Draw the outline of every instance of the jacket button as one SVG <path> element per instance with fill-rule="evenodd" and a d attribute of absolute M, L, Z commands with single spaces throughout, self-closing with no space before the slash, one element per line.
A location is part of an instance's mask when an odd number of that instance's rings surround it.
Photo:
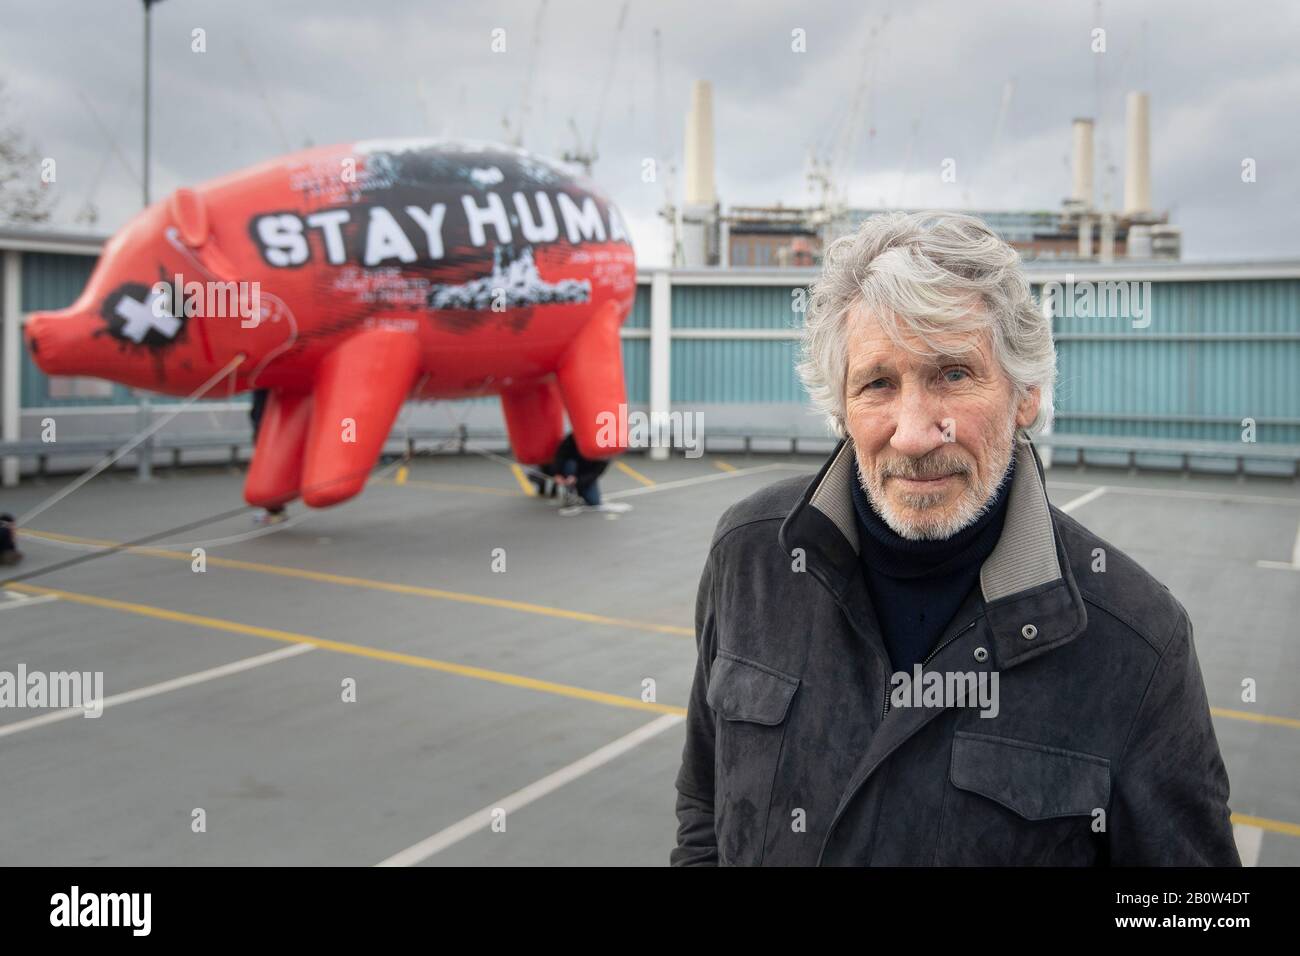
<path fill-rule="evenodd" d="M 1036 626 L 1032 624 L 1027 624 L 1022 627 L 1021 634 L 1027 640 L 1032 640 L 1038 635 L 1038 630 Z"/>
<path fill-rule="evenodd" d="M 977 662 L 984 663 L 988 658 L 988 652 L 986 648 L 981 646 L 976 648 L 974 651 L 974 657 Z"/>

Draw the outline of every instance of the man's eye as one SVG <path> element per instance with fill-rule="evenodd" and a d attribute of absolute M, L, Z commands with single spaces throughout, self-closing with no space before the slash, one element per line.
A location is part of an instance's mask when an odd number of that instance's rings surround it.
<path fill-rule="evenodd" d="M 946 380 L 952 382 L 958 382 L 968 377 L 968 373 L 965 369 L 957 368 L 952 368 L 944 371 L 943 375 Z"/>
<path fill-rule="evenodd" d="M 878 390 L 888 385 L 888 380 L 881 378 L 883 379 L 877 379 L 867 383 L 864 387 L 865 390 Z"/>

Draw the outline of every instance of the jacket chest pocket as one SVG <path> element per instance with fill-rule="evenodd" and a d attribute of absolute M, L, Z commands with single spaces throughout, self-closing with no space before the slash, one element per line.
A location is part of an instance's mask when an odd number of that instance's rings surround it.
<path fill-rule="evenodd" d="M 720 864 L 756 865 L 762 861 L 774 785 L 786 729 L 786 717 L 800 680 L 783 673 L 721 650 L 714 660 L 706 700 L 717 716 L 715 743 L 715 828 Z"/>
<path fill-rule="evenodd" d="M 951 760 L 934 861 L 942 865 L 1086 865 L 1095 863 L 1110 798 L 1110 770 L 1107 758 L 1010 738 L 957 730 L 953 740 Z"/>

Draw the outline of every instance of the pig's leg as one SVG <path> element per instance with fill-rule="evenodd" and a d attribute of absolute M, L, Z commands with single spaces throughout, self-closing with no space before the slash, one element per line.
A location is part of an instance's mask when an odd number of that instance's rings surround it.
<path fill-rule="evenodd" d="M 619 330 L 626 313 L 627 303 L 609 300 L 588 322 L 569 345 L 557 368 L 558 384 L 579 451 L 585 458 L 596 459 L 608 458 L 627 450 L 619 421 L 626 421 L 620 414 L 620 404 L 625 406 L 626 397 Z"/>
<path fill-rule="evenodd" d="M 244 487 L 244 498 L 250 504 L 265 508 L 278 507 L 299 496 L 303 457 L 311 417 L 312 399 L 310 394 L 272 390 L 269 394 L 258 431 L 258 438 Z"/>
<path fill-rule="evenodd" d="M 563 436 L 563 409 L 560 393 L 554 377 L 548 377 L 543 380 L 503 389 L 500 398 L 512 449 L 517 460 L 525 464 L 541 464 L 550 462 Z"/>
<path fill-rule="evenodd" d="M 324 357 L 317 371 L 313 395 L 313 405 L 304 458 L 301 492 L 303 501 L 311 507 L 326 507 L 355 496 L 363 487 L 391 431 L 394 420 L 414 383 L 420 362 L 417 337 L 404 332 L 374 329 L 357 333 Z"/>

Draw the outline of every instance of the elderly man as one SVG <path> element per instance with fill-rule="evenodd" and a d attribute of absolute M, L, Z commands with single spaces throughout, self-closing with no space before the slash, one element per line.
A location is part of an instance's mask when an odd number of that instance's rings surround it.
<path fill-rule="evenodd" d="M 1028 436 L 1050 420 L 1056 357 L 1049 322 L 1032 299 L 1016 253 L 978 220 L 958 214 L 880 215 L 830 246 L 810 300 L 799 374 L 842 440 L 818 474 L 773 483 L 729 508 L 718 522 L 699 587 L 696 609 L 698 655 L 677 789 L 678 836 L 673 865 L 1240 865 L 1227 808 L 1229 785 L 1213 728 L 1187 613 L 1170 592 L 1134 561 L 1047 502 L 1041 465 Z"/>

